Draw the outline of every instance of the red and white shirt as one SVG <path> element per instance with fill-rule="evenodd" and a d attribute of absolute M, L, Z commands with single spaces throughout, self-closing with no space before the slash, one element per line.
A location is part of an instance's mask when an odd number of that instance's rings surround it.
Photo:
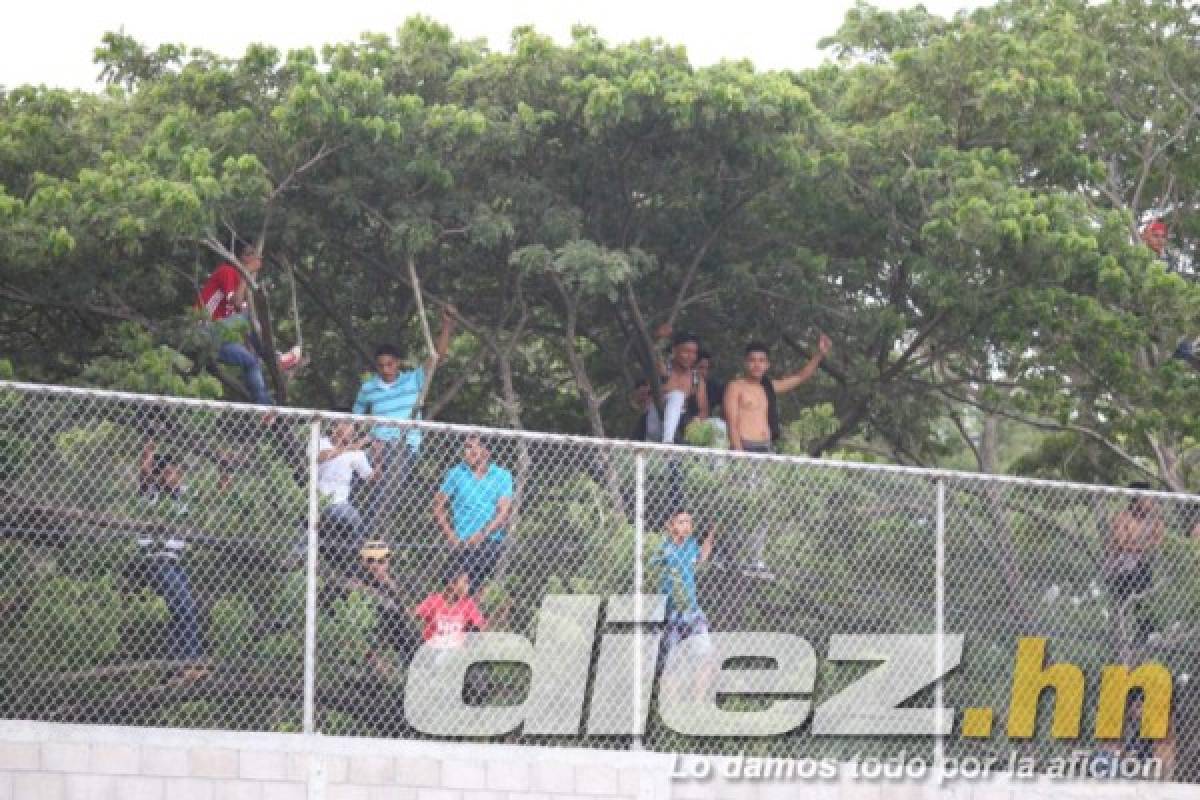
<path fill-rule="evenodd" d="M 477 605 L 471 597 L 463 597 L 452 605 L 448 604 L 441 593 L 432 593 L 415 609 L 416 615 L 424 620 L 425 624 L 421 638 L 435 648 L 446 649 L 461 647 L 464 642 L 468 624 L 479 630 L 485 629 L 485 620 Z"/>
<path fill-rule="evenodd" d="M 227 263 L 222 263 L 209 277 L 200 290 L 197 307 L 204 309 L 212 320 L 219 321 L 238 313 L 239 309 L 235 305 L 235 295 L 241 283 L 241 277 L 236 268 Z"/>

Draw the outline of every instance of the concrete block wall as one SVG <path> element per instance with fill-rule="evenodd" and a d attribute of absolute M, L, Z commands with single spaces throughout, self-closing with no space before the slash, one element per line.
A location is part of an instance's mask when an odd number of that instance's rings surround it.
<path fill-rule="evenodd" d="M 453 745 L 439 743 L 315 736 L 70 725 L 30 722 L 0 721 L 0 800 L 385 800 L 668 800 L 669 758 L 653 754 L 603 753 L 571 749 L 528 748 L 499 745 Z"/>
<path fill-rule="evenodd" d="M 70 725 L 34 722 L 0 721 L 0 800 L 796 800 L 919 800 L 1019 800 L 1063 797 L 1084 800 L 1200 800 L 1200 787 L 1157 783 L 1009 783 L 1005 781 L 910 784 L 856 782 L 846 774 L 827 782 L 782 781 L 756 782 L 722 779 L 719 759 L 709 780 L 675 779 L 676 757 L 654 753 L 346 738 L 336 737 Z"/>

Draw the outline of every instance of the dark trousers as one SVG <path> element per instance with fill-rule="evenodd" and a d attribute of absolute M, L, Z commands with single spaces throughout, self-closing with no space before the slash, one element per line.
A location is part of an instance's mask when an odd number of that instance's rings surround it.
<path fill-rule="evenodd" d="M 500 559 L 504 553 L 505 542 L 487 539 L 475 546 L 464 546 L 463 553 L 464 564 L 470 580 L 470 590 L 471 595 L 477 595 L 485 583 L 490 580 Z"/>
<path fill-rule="evenodd" d="M 376 529 L 381 515 L 406 500 L 403 495 L 415 462 L 415 455 L 409 447 L 406 434 L 396 439 L 382 441 L 379 463 L 373 463 L 372 467 L 379 471 L 379 475 L 370 487 L 363 520 L 363 534 L 378 537 L 383 534 Z"/>
<path fill-rule="evenodd" d="M 1107 588 L 1117 604 L 1122 606 L 1133 596 L 1147 591 L 1153 585 L 1153 572 L 1149 563 L 1140 560 L 1136 565 L 1129 569 L 1115 572 L 1106 577 Z M 1136 624 L 1135 633 L 1136 641 L 1144 644 L 1153 628 L 1153 621 L 1138 603 L 1133 611 Z"/>

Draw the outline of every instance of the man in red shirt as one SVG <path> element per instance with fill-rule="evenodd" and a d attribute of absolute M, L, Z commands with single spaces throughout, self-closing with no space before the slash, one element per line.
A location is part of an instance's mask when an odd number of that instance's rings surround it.
<path fill-rule="evenodd" d="M 272 398 L 266 386 L 259 355 L 263 351 L 249 315 L 248 288 L 236 267 L 226 262 L 217 267 L 201 288 L 196 306 L 204 311 L 210 320 L 216 324 L 215 332 L 218 340 L 218 362 L 241 368 L 244 380 L 255 404 L 271 405 Z M 243 242 L 238 247 L 238 259 L 252 276 L 262 268 L 262 257 L 255 245 Z M 244 341 L 230 341 L 221 329 L 234 324 L 249 324 L 249 331 Z M 281 368 L 286 370 L 296 367 L 301 359 L 297 348 L 278 356 Z"/>

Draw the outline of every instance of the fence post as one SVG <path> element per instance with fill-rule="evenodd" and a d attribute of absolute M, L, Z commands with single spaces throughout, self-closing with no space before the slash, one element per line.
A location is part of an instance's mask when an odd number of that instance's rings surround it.
<path fill-rule="evenodd" d="M 944 669 L 945 601 L 945 479 L 940 477 L 936 481 L 936 556 L 935 560 L 936 606 L 936 665 L 939 677 L 935 690 L 935 706 L 939 722 L 944 711 L 943 681 Z M 944 737 L 940 732 L 935 738 L 934 762 L 938 786 L 943 785 L 945 781 L 944 758 Z"/>
<path fill-rule="evenodd" d="M 314 416 L 311 422 L 308 451 L 308 500 L 306 566 L 303 715 L 303 733 L 310 734 L 315 733 L 315 687 L 317 608 L 318 525 L 319 519 L 318 486 L 318 457 L 321 429 L 320 417 Z"/>
<path fill-rule="evenodd" d="M 643 571 L 645 488 L 645 454 L 640 448 L 636 453 L 635 462 L 635 518 L 633 564 L 635 619 L 641 620 L 643 616 L 644 575 Z M 643 625 L 639 623 L 634 629 L 633 698 L 633 731 L 637 731 L 639 722 L 643 717 L 641 706 L 642 688 Z M 633 735 L 631 749 L 642 750 L 642 736 Z"/>

